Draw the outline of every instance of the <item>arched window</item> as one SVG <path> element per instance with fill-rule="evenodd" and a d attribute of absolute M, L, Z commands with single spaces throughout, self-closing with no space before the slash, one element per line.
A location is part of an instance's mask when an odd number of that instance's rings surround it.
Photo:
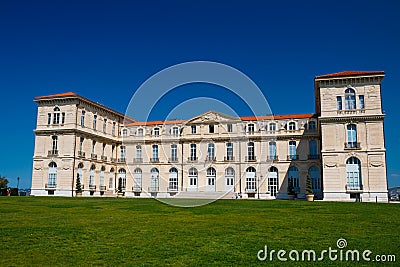
<path fill-rule="evenodd" d="M 270 123 L 269 126 L 268 130 L 271 132 L 275 132 L 276 130 L 276 123 Z"/>
<path fill-rule="evenodd" d="M 92 165 L 90 169 L 89 182 L 89 189 L 95 189 L 95 165 Z"/>
<path fill-rule="evenodd" d="M 101 188 L 99 189 L 103 190 L 106 188 L 104 188 L 105 186 L 105 181 L 104 177 L 105 173 L 104 174 L 105 170 L 105 167 L 103 166 L 101 167 L 100 176 L 100 186 Z"/>
<path fill-rule="evenodd" d="M 60 109 L 57 107 L 55 107 L 53 111 L 54 111 L 53 118 L 53 124 L 59 124 L 60 122 Z"/>
<path fill-rule="evenodd" d="M 172 135 L 174 136 L 178 136 L 179 134 L 179 128 L 177 127 L 173 127 L 172 130 Z"/>
<path fill-rule="evenodd" d="M 114 188 L 114 168 L 112 168 L 110 169 L 109 182 L 109 188 L 112 189 Z"/>
<path fill-rule="evenodd" d="M 254 167 L 248 167 L 246 170 L 246 191 L 249 192 L 256 192 L 256 171 Z"/>
<path fill-rule="evenodd" d="M 278 169 L 275 167 L 273 166 L 269 168 L 268 175 L 268 191 L 269 191 L 271 196 L 274 197 L 278 196 L 277 195 L 279 183 L 278 182 Z"/>
<path fill-rule="evenodd" d="M 232 191 L 234 190 L 235 176 L 235 172 L 233 168 L 232 167 L 228 167 L 225 171 L 225 176 L 226 184 L 225 191 L 228 192 Z"/>
<path fill-rule="evenodd" d="M 216 189 L 216 170 L 213 168 L 211 167 L 207 169 L 207 186 L 206 191 L 215 191 Z"/>
<path fill-rule="evenodd" d="M 269 160 L 277 160 L 276 146 L 276 142 L 275 141 L 271 141 L 270 143 L 269 141 L 269 156 L 268 154 Z"/>
<path fill-rule="evenodd" d="M 142 189 L 142 170 L 140 168 L 136 168 L 134 171 L 134 186 L 133 190 L 136 191 L 141 191 Z"/>
<path fill-rule="evenodd" d="M 122 189 L 125 190 L 126 188 L 126 170 L 122 168 L 123 169 L 119 169 L 118 174 L 118 182 L 120 186 L 121 184 Z"/>
<path fill-rule="evenodd" d="M 84 164 L 80 163 L 78 165 L 77 173 L 77 177 L 79 177 L 81 185 L 82 185 L 82 188 L 84 188 L 83 173 L 83 165 Z"/>
<path fill-rule="evenodd" d="M 346 168 L 347 186 L 347 190 L 360 190 L 362 189 L 361 176 L 361 164 L 358 158 L 354 157 L 350 157 L 346 162 Z"/>
<path fill-rule="evenodd" d="M 56 188 L 57 169 L 57 164 L 55 162 L 51 162 L 49 165 L 48 176 L 48 188 Z"/>
<path fill-rule="evenodd" d="M 198 172 L 196 168 L 190 168 L 189 171 L 189 175 L 188 177 L 189 181 L 187 190 L 190 191 L 197 191 L 197 186 Z"/>
<path fill-rule="evenodd" d="M 157 168 L 153 168 L 151 169 L 150 184 L 150 191 L 153 192 L 157 192 L 159 189 L 159 170 Z"/>
<path fill-rule="evenodd" d="M 355 124 L 351 124 L 347 125 L 347 148 L 356 148 L 358 147 L 357 138 L 357 129 Z"/>
<path fill-rule="evenodd" d="M 345 91 L 345 106 L 347 110 L 351 110 L 356 109 L 356 97 L 354 89 L 348 88 Z"/>
<path fill-rule="evenodd" d="M 139 128 L 137 131 L 137 136 L 143 136 L 144 135 L 144 131 L 143 128 Z"/>
<path fill-rule="evenodd" d="M 288 170 L 288 186 L 291 184 L 295 192 L 299 192 L 299 175 L 298 168 L 294 166 L 290 166 Z"/>
<path fill-rule="evenodd" d="M 160 134 L 160 128 L 156 127 L 158 128 L 154 128 L 153 131 L 153 135 L 155 136 L 159 136 Z"/>
<path fill-rule="evenodd" d="M 250 123 L 252 124 L 248 124 L 247 127 L 247 132 L 251 134 L 254 133 L 255 128 L 254 124 Z"/>
<path fill-rule="evenodd" d="M 247 148 L 248 152 L 247 150 L 248 154 L 247 152 L 247 159 L 245 160 L 249 161 L 253 161 L 255 160 L 254 149 L 254 143 L 252 142 L 248 142 L 248 146 L 247 144 L 248 150 Z"/>
<path fill-rule="evenodd" d="M 123 129 L 122 131 L 122 135 L 123 137 L 127 137 L 128 135 L 128 130 L 127 129 Z"/>
<path fill-rule="evenodd" d="M 295 122 L 289 122 L 288 125 L 288 130 L 291 131 L 295 131 L 296 130 L 296 126 Z"/>
<path fill-rule="evenodd" d="M 171 191 L 177 191 L 178 189 L 178 170 L 174 167 L 169 170 L 169 188 L 167 188 Z"/>
<path fill-rule="evenodd" d="M 321 187 L 320 186 L 320 173 L 318 167 L 314 166 L 313 166 L 311 167 L 310 167 L 308 172 L 310 177 L 311 185 L 313 191 L 316 192 L 320 191 Z"/>

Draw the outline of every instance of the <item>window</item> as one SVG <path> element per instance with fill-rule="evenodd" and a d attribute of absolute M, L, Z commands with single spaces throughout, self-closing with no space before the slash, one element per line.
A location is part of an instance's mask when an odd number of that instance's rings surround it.
<path fill-rule="evenodd" d="M 254 133 L 254 124 L 248 124 L 247 128 L 247 132 L 250 133 Z"/>
<path fill-rule="evenodd" d="M 83 109 L 81 113 L 81 119 L 80 124 L 83 128 L 85 125 L 84 126 L 85 123 L 85 112 Z"/>
<path fill-rule="evenodd" d="M 97 115 L 94 115 L 93 120 L 93 129 L 96 130 L 97 122 Z"/>
<path fill-rule="evenodd" d="M 342 110 L 342 97 L 340 96 L 335 97 L 337 98 L 337 108 L 338 110 Z"/>
<path fill-rule="evenodd" d="M 249 142 L 247 146 L 247 159 L 248 161 L 252 161 L 255 160 L 254 151 L 254 144 L 253 142 Z"/>
<path fill-rule="evenodd" d="M 60 120 L 60 109 L 57 107 L 54 108 L 53 124 L 59 124 Z"/>
<path fill-rule="evenodd" d="M 81 183 L 83 187 L 84 184 L 83 177 L 82 173 L 83 165 L 84 164 L 80 163 L 78 165 L 77 175 L 77 179 L 78 177 Z"/>
<path fill-rule="evenodd" d="M 158 128 L 154 128 L 153 131 L 153 135 L 155 136 L 159 136 L 160 132 L 160 129 Z"/>
<path fill-rule="evenodd" d="M 288 130 L 291 131 L 295 131 L 296 130 L 296 126 L 295 122 L 289 122 L 288 125 Z"/>
<path fill-rule="evenodd" d="M 209 125 L 209 133 L 214 133 L 214 125 Z"/>
<path fill-rule="evenodd" d="M 50 125 L 51 123 L 51 113 L 48 113 L 48 119 L 47 124 Z"/>
<path fill-rule="evenodd" d="M 134 171 L 134 190 L 137 191 L 141 191 L 142 189 L 142 170 L 140 168 L 136 168 Z"/>
<path fill-rule="evenodd" d="M 159 172 L 157 168 L 153 168 L 152 170 L 151 168 L 150 186 L 150 191 L 158 191 L 159 185 Z"/>
<path fill-rule="evenodd" d="M 158 159 L 158 145 L 153 145 L 152 148 L 152 157 L 153 161 L 157 161 Z"/>
<path fill-rule="evenodd" d="M 114 169 L 112 168 L 110 169 L 109 182 L 109 189 L 113 189 L 114 187 Z"/>
<path fill-rule="evenodd" d="M 317 159 L 318 157 L 317 158 L 318 153 L 317 150 L 317 144 L 316 140 L 310 140 L 309 143 L 309 155 L 310 153 L 309 159 Z"/>
<path fill-rule="evenodd" d="M 235 176 L 234 178 L 235 174 L 234 169 L 232 167 L 228 167 L 225 171 L 226 186 L 225 191 L 227 192 L 232 191 L 234 190 Z"/>
<path fill-rule="evenodd" d="M 169 171 L 169 190 L 175 191 L 178 190 L 178 170 L 175 168 L 171 168 Z"/>
<path fill-rule="evenodd" d="M 352 124 L 348 124 L 350 125 L 347 125 L 347 147 L 350 148 L 356 148 L 357 146 L 357 134 L 356 125 Z"/>
<path fill-rule="evenodd" d="M 142 149 L 141 145 L 137 145 L 136 148 L 136 162 L 141 162 L 142 160 Z"/>
<path fill-rule="evenodd" d="M 213 161 L 215 158 L 215 146 L 212 142 L 211 144 L 208 144 L 207 156 L 207 160 Z"/>
<path fill-rule="evenodd" d="M 309 174 L 311 183 L 311 187 L 314 192 L 319 191 L 320 191 L 320 175 L 318 167 L 314 166 L 310 167 L 308 172 Z"/>
<path fill-rule="evenodd" d="M 227 132 L 233 132 L 233 128 L 232 124 L 227 124 Z"/>
<path fill-rule="evenodd" d="M 62 114 L 62 122 L 60 123 L 64 124 L 65 122 L 65 116 L 66 116 L 64 112 Z"/>
<path fill-rule="evenodd" d="M 299 175 L 298 168 L 294 166 L 290 166 L 288 170 L 288 186 L 290 186 L 290 184 L 295 192 L 299 192 Z"/>
<path fill-rule="evenodd" d="M 359 159 L 354 157 L 350 157 L 346 162 L 346 168 L 347 186 L 347 190 L 358 190 L 362 189 L 361 176 L 361 165 Z"/>
<path fill-rule="evenodd" d="M 276 142 L 275 141 L 271 141 L 270 143 L 269 141 L 269 160 L 277 160 L 276 146 Z"/>
<path fill-rule="evenodd" d="M 345 101 L 346 109 L 349 110 L 356 109 L 356 104 L 355 91 L 353 89 L 349 88 L 345 90 Z"/>
<path fill-rule="evenodd" d="M 100 174 L 100 186 L 103 187 L 105 186 L 104 173 L 105 169 L 104 165 L 101 169 Z"/>
<path fill-rule="evenodd" d="M 57 145 L 58 147 L 58 136 L 52 136 L 52 154 L 58 154 Z"/>
<path fill-rule="evenodd" d="M 206 191 L 215 191 L 216 187 L 216 170 L 213 168 L 211 167 L 207 169 L 207 184 Z"/>
<path fill-rule="evenodd" d="M 179 128 L 177 127 L 173 127 L 172 130 L 172 135 L 174 136 L 178 136 L 179 134 Z"/>
<path fill-rule="evenodd" d="M 83 147 L 84 137 L 80 137 L 79 150 L 81 153 L 83 151 Z"/>
<path fill-rule="evenodd" d="M 103 143 L 102 150 L 102 157 L 103 159 L 105 155 L 105 151 L 106 145 L 107 144 Z"/>
<path fill-rule="evenodd" d="M 95 176 L 94 178 L 95 172 L 95 167 L 96 166 L 92 165 L 90 170 L 89 181 L 89 189 L 94 189 L 95 185 Z"/>
<path fill-rule="evenodd" d="M 94 155 L 95 153 L 95 149 L 96 141 L 92 141 L 92 155 Z M 93 157 L 94 156 L 92 156 L 92 157 Z"/>
<path fill-rule="evenodd" d="M 57 164 L 55 162 L 51 162 L 49 165 L 48 178 L 48 187 L 51 188 L 55 188 L 56 186 L 57 168 Z"/>
<path fill-rule="evenodd" d="M 196 144 L 190 144 L 190 160 L 193 161 L 197 160 L 196 153 L 197 152 L 196 149 Z"/>
<path fill-rule="evenodd" d="M 309 121 L 308 125 L 308 129 L 313 131 L 316 130 L 316 122 L 314 121 Z"/>
<path fill-rule="evenodd" d="M 176 144 L 172 144 L 171 147 L 171 161 L 176 161 L 178 160 L 177 155 L 177 146 Z"/>
<path fill-rule="evenodd" d="M 196 134 L 196 127 L 197 126 L 193 125 L 191 127 L 191 132 L 192 134 Z"/>
<path fill-rule="evenodd" d="M 226 152 L 227 152 L 226 156 L 226 160 L 231 161 L 229 160 L 233 160 L 233 143 L 227 143 L 226 146 Z"/>
<path fill-rule="evenodd" d="M 189 170 L 188 180 L 189 179 L 188 191 L 197 191 L 197 184 L 198 172 L 196 168 L 192 168 L 190 169 Z"/>
<path fill-rule="evenodd" d="M 124 191 L 126 188 L 126 170 L 124 169 L 120 169 L 118 172 L 118 182 L 119 186 L 121 186 Z"/>
<path fill-rule="evenodd" d="M 364 95 L 359 95 L 359 103 L 360 109 L 364 109 L 365 108 L 364 101 Z"/>
<path fill-rule="evenodd" d="M 125 160 L 126 156 L 126 147 L 124 146 L 120 146 L 120 158 L 121 160 Z"/>
<path fill-rule="evenodd" d="M 269 126 L 268 130 L 271 132 L 277 131 L 276 130 L 276 123 L 270 123 Z"/>
<path fill-rule="evenodd" d="M 256 171 L 254 167 L 248 167 L 246 170 L 246 191 L 251 192 L 255 192 L 256 190 Z"/>
<path fill-rule="evenodd" d="M 122 135 L 123 137 L 127 137 L 128 135 L 128 130 L 127 129 L 123 129 L 122 131 Z"/>
<path fill-rule="evenodd" d="M 294 160 L 298 159 L 297 156 L 296 141 L 289 141 L 289 160 Z"/>
<path fill-rule="evenodd" d="M 268 175 L 268 191 L 269 191 L 271 196 L 274 197 L 276 197 L 278 192 L 278 169 L 275 167 L 273 166 L 269 168 Z"/>
<path fill-rule="evenodd" d="M 107 119 L 104 119 L 103 122 L 103 132 L 106 133 L 107 123 Z"/>
<path fill-rule="evenodd" d="M 112 135 L 115 136 L 115 132 L 116 124 L 117 123 L 113 122 L 112 131 Z"/>
<path fill-rule="evenodd" d="M 139 128 L 137 131 L 137 136 L 143 136 L 144 130 L 143 132 L 143 128 Z"/>

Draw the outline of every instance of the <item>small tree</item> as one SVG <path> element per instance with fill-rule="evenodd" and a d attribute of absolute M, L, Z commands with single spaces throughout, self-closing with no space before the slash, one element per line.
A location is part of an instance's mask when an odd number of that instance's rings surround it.
<path fill-rule="evenodd" d="M 77 173 L 76 186 L 76 193 L 82 193 L 82 187 L 80 179 L 80 175 L 78 174 Z"/>
<path fill-rule="evenodd" d="M 8 179 L 4 176 L 1 176 L 0 174 L 0 189 L 7 188 L 8 183 L 9 183 Z"/>
<path fill-rule="evenodd" d="M 314 193 L 311 186 L 311 180 L 309 174 L 307 174 L 306 183 L 306 195 L 313 195 Z"/>

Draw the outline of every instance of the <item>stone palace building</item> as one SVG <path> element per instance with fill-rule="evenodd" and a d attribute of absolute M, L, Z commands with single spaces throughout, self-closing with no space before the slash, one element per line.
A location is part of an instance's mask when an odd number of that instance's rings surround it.
<path fill-rule="evenodd" d="M 233 197 L 238 193 L 242 198 L 279 199 L 288 199 L 288 184 L 292 185 L 299 199 L 305 198 L 306 178 L 308 174 L 316 199 L 339 201 L 358 199 L 365 201 L 388 201 L 384 134 L 381 95 L 381 83 L 384 76 L 383 71 L 360 72 L 347 71 L 315 77 L 316 114 L 233 117 L 213 111 L 209 111 L 187 120 L 157 121 L 139 122 L 111 109 L 72 92 L 38 97 L 34 100 L 38 105 L 31 193 L 37 196 L 74 196 L 77 176 L 82 183 L 84 196 L 115 196 L 119 183 L 126 197 L 193 198 Z"/>

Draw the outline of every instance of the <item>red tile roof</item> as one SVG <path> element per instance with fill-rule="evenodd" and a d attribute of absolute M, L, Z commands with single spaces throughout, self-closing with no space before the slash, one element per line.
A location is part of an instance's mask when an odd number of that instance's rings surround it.
<path fill-rule="evenodd" d="M 260 116 L 249 116 L 241 117 L 239 118 L 243 121 L 249 121 L 262 120 L 273 119 L 277 120 L 282 119 L 300 119 L 316 117 L 316 115 L 314 114 L 290 114 L 286 115 L 278 115 Z"/>
<path fill-rule="evenodd" d="M 174 120 L 170 121 L 158 121 L 140 122 L 136 122 L 125 125 L 127 126 L 147 126 L 162 125 L 175 124 L 179 124 L 185 122 L 185 120 Z"/>
<path fill-rule="evenodd" d="M 350 76 L 377 75 L 383 75 L 386 73 L 383 71 L 343 71 L 341 72 L 340 72 L 316 76 L 315 79 L 328 78 L 345 77 Z"/>
<path fill-rule="evenodd" d="M 71 92 L 68 92 L 64 93 L 56 94 L 44 96 L 38 96 L 34 98 L 38 100 L 41 99 L 46 99 L 62 97 L 74 97 L 79 96 L 75 93 Z"/>

